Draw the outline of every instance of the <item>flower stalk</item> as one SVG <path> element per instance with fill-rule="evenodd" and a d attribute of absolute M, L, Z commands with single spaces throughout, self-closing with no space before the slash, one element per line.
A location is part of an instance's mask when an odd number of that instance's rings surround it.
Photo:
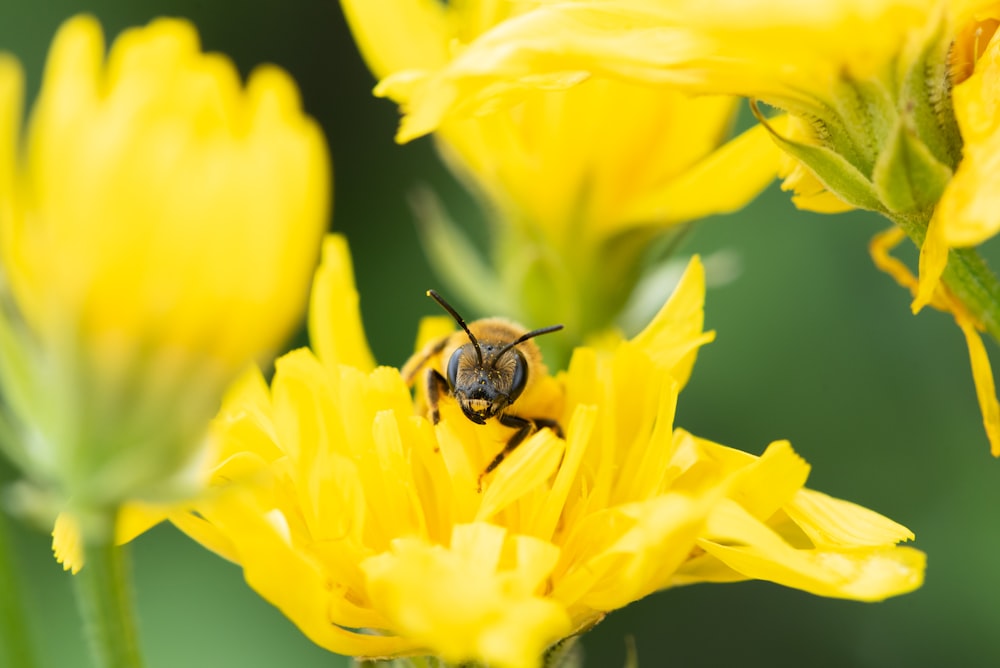
<path fill-rule="evenodd" d="M 129 557 L 126 546 L 115 546 L 113 526 L 117 511 L 111 508 L 100 516 L 91 518 L 90 530 L 84 534 L 84 561 L 86 565 L 72 578 L 79 611 L 84 623 L 87 639 L 96 666 L 103 668 L 139 668 L 144 665 L 139 645 L 137 623 L 131 581 Z M 96 523 L 104 524 L 105 531 L 96 530 Z"/>
<path fill-rule="evenodd" d="M 9 535 L 5 513 L 0 510 L 0 665 L 17 666 L 24 668 L 33 668 L 37 665 L 25 621 L 27 617 L 22 600 L 19 573 L 14 559 L 12 542 Z"/>

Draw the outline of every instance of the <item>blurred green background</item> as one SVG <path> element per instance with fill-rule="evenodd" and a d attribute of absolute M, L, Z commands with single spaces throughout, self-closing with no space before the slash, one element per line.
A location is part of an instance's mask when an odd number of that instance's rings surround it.
<path fill-rule="evenodd" d="M 634 636 L 641 666 L 999 666 L 1000 555 L 1000 464 L 988 455 L 962 336 L 949 317 L 933 311 L 912 317 L 907 294 L 873 268 L 865 251 L 870 236 L 887 225 L 872 213 L 827 217 L 796 212 L 784 194 L 773 188 L 745 211 L 701 224 L 684 249 L 705 254 L 724 249 L 737 252 L 743 271 L 736 281 L 709 291 L 707 324 L 718 331 L 718 340 L 703 350 L 679 409 L 678 424 L 701 436 L 759 454 L 771 440 L 787 438 L 814 467 L 809 486 L 874 508 L 910 527 L 930 559 L 926 585 L 916 593 L 878 604 L 826 600 L 766 583 L 696 586 L 659 593 L 611 615 L 584 639 L 588 666 L 622 666 L 626 635 Z M 438 163 L 428 139 L 401 148 L 391 141 L 397 117 L 393 104 L 370 97 L 373 81 L 355 51 L 335 0 L 305 1 L 64 0 L 0 5 L 0 48 L 15 53 L 27 67 L 31 89 L 36 90 L 48 42 L 61 21 L 80 10 L 97 14 L 109 36 L 159 15 L 185 16 L 196 22 L 207 49 L 228 53 L 245 72 L 262 61 L 280 63 L 298 79 L 307 110 L 324 124 L 334 158 L 336 177 L 334 227 L 348 236 L 354 254 L 365 323 L 379 361 L 399 365 L 409 354 L 419 316 L 438 312 L 422 291 L 438 284 L 419 249 L 405 194 L 417 184 L 429 184 L 445 199 L 456 218 L 475 222 L 480 214 Z M 239 571 L 166 526 L 139 539 L 133 547 L 142 636 L 151 667 L 336 667 L 347 661 L 311 645 L 288 621 L 244 585 Z M 21 523 L 13 529 L 36 645 L 45 667 L 89 666 L 68 579 L 51 557 L 46 534 Z"/>

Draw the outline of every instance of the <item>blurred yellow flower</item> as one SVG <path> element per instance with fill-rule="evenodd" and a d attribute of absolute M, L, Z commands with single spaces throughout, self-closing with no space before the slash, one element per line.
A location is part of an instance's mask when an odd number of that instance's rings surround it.
<path fill-rule="evenodd" d="M 973 73 L 954 87 L 951 97 L 955 115 L 963 140 L 963 155 L 953 177 L 948 183 L 931 220 L 920 258 L 920 289 L 916 297 L 917 307 L 932 301 L 934 288 L 947 263 L 949 248 L 976 246 L 993 237 L 1000 229 L 1000 200 L 997 193 L 1000 186 L 1000 57 L 1000 36 L 995 32 L 1000 12 L 1000 3 L 995 3 L 994 18 L 971 22 L 969 35 L 964 36 L 971 44 L 969 58 L 979 57 L 973 61 Z"/>
<path fill-rule="evenodd" d="M 982 48 L 968 47 L 970 22 L 994 28 L 1000 5 L 991 0 L 832 0 L 804 3 L 793 0 L 734 2 L 727 0 L 675 0 L 571 1 L 544 4 L 484 34 L 441 69 L 419 64 L 388 77 L 380 87 L 408 112 L 401 130 L 410 138 L 433 130 L 456 114 L 479 108 L 493 109 L 500 97 L 522 98 L 525 88 L 575 85 L 592 75 L 612 75 L 660 88 L 665 84 L 688 92 L 739 95 L 759 99 L 790 112 L 801 121 L 787 136 L 775 135 L 781 146 L 812 173 L 808 179 L 791 164 L 784 169 L 799 206 L 827 212 L 856 206 L 881 211 L 895 220 L 918 214 L 926 217 L 940 197 L 963 151 L 951 105 L 950 90 L 954 77 L 963 77 Z M 982 241 L 984 226 L 978 225 L 979 235 L 942 234 L 956 246 Z M 959 113 L 966 146 L 972 141 Z M 990 38 L 980 30 L 971 41 Z M 956 51 L 951 48 L 956 39 L 965 40 Z M 956 104 L 968 105 L 961 91 Z"/>
<path fill-rule="evenodd" d="M 704 276 L 695 257 L 673 296 L 643 332 L 608 349 L 578 348 L 567 371 L 544 377 L 517 410 L 554 419 L 564 427 L 565 440 L 545 428 L 529 437 L 478 487 L 479 475 L 510 434 L 494 421 L 482 427 L 466 419 L 452 399 L 441 400 L 442 421 L 434 427 L 417 408 L 397 368 L 374 367 L 364 339 L 345 241 L 332 236 L 326 246 L 310 317 L 314 332 L 337 337 L 314 342 L 320 357 L 303 348 L 280 359 L 270 389 L 259 374 L 248 375 L 232 388 L 216 424 L 215 493 L 172 521 L 204 545 L 242 566 L 248 583 L 295 622 L 312 641 L 337 653 L 368 657 L 431 654 L 452 663 L 475 661 L 499 667 L 537 667 L 545 648 L 598 622 L 606 613 L 663 588 L 690 583 L 764 579 L 825 596 L 874 601 L 913 590 L 923 582 L 924 554 L 895 544 L 913 537 L 905 528 L 867 509 L 803 488 L 810 467 L 784 442 L 772 443 L 760 458 L 700 439 L 672 426 L 675 402 L 699 347 L 713 337 L 703 329 Z M 441 329 L 435 318 L 423 327 L 425 339 Z M 336 314 L 336 329 L 326 324 Z"/>
<path fill-rule="evenodd" d="M 477 109 L 485 113 L 526 96 L 525 89 L 582 87 L 581 81 L 598 76 L 618 77 L 656 89 L 668 87 L 694 93 L 742 95 L 760 100 L 789 112 L 780 125 L 758 115 L 786 156 L 779 172 L 798 207 L 831 214 L 855 207 L 877 211 L 893 221 L 921 248 L 918 290 L 914 292 L 913 311 L 935 301 L 938 289 L 944 287 L 974 325 L 1000 341 L 1000 281 L 970 248 L 992 237 L 1000 228 L 1000 204 L 996 201 L 1000 129 L 997 98 L 1000 4 L 994 0 L 824 0 L 804 3 L 793 0 L 733 2 L 729 0 L 569 0 L 538 4 L 477 37 L 443 67 L 421 63 L 387 77 L 379 87 L 408 113 L 401 129 L 409 138 L 455 122 L 454 117 Z"/>
<path fill-rule="evenodd" d="M 779 153 L 761 127 L 721 147 L 732 127 L 737 99 L 725 96 L 691 97 L 679 91 L 626 82 L 618 78 L 599 78 L 565 91 L 521 89 L 516 105 L 500 114 L 448 115 L 435 130 L 435 141 L 448 166 L 483 200 L 483 208 L 493 221 L 492 258 L 475 274 L 474 244 L 457 241 L 461 234 L 433 201 L 422 200 L 418 211 L 436 267 L 449 282 L 449 293 L 459 294 L 482 313 L 509 315 L 533 327 L 560 321 L 567 329 L 554 340 L 578 341 L 609 326 L 636 287 L 652 243 L 687 222 L 741 208 L 775 178 Z M 495 26 L 526 11 L 534 3 L 489 1 L 453 2 L 341 0 L 341 4 L 363 55 L 377 78 L 393 81 L 417 69 L 431 73 L 447 71 L 467 46 Z M 409 121 L 404 121 L 398 139 L 412 139 Z"/>
<path fill-rule="evenodd" d="M 0 241 L 5 307 L 0 330 L 0 383 L 14 426 L 4 443 L 10 456 L 59 509 L 87 510 L 115 508 L 128 498 L 165 498 L 177 494 L 226 385 L 248 364 L 274 353 L 300 320 L 328 214 L 330 170 L 324 139 L 317 125 L 302 113 L 294 82 L 276 67 L 262 67 L 252 74 L 244 90 L 235 67 L 222 55 L 201 53 L 195 28 L 182 20 L 162 20 L 122 33 L 105 57 L 101 28 L 92 17 L 80 16 L 65 22 L 52 43 L 41 89 L 23 137 L 20 130 L 22 73 L 12 57 L 0 56 Z"/>
<path fill-rule="evenodd" d="M 447 69 L 437 70 L 437 65 L 414 61 L 383 84 L 384 91 L 402 104 L 409 115 L 402 128 L 408 138 L 435 130 L 449 113 L 472 111 L 502 95 L 519 95 L 526 87 L 575 85 L 593 74 L 608 74 L 647 83 L 670 84 L 699 93 L 725 93 L 763 99 L 796 112 L 814 111 L 822 118 L 823 104 L 836 101 L 843 81 L 873 79 L 897 57 L 914 32 L 927 29 L 929 20 L 943 4 L 940 0 L 827 0 L 805 3 L 794 0 L 752 0 L 746 3 L 729 0 L 566 0 L 550 3 L 533 3 L 533 10 L 496 26 L 450 60 Z"/>

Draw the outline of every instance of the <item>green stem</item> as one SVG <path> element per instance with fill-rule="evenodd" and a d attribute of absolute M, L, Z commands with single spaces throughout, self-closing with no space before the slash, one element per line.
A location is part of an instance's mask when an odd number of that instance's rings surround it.
<path fill-rule="evenodd" d="M 93 532 L 84 536 L 84 567 L 73 578 L 78 606 L 85 625 L 87 636 L 96 665 L 102 668 L 140 668 L 143 664 L 139 647 L 135 612 L 132 598 L 130 569 L 126 549 L 113 544 L 113 530 Z"/>
<path fill-rule="evenodd" d="M 20 580 L 19 573 L 14 562 L 13 545 L 9 537 L 6 516 L 0 509 L 0 665 L 33 668 L 37 663 L 31 645 L 26 622 L 27 617 L 20 593 Z"/>
<path fill-rule="evenodd" d="M 1000 343 L 1000 281 L 976 250 L 977 249 L 952 249 L 949 253 L 948 264 L 942 276 L 942 281 L 950 291 L 983 326 L 985 330 L 996 342 Z M 898 217 L 895 221 L 901 227 L 919 248 L 923 243 L 926 234 L 927 220 L 910 220 Z"/>

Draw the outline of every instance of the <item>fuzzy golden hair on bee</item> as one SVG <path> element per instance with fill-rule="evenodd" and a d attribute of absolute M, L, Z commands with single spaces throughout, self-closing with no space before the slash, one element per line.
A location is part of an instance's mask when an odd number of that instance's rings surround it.
<path fill-rule="evenodd" d="M 422 369 L 426 368 L 425 385 L 429 416 L 434 425 L 440 421 L 439 401 L 442 396 L 451 396 L 456 400 L 466 418 L 475 424 L 484 425 L 489 419 L 498 419 L 500 423 L 515 430 L 506 446 L 489 465 L 480 478 L 494 470 L 511 451 L 533 432 L 544 427 L 552 428 L 560 437 L 562 433 L 557 423 L 551 419 L 516 416 L 515 402 L 538 376 L 546 373 L 541 353 L 532 338 L 562 329 L 560 324 L 530 331 L 514 322 L 500 318 L 487 318 L 467 324 L 454 308 L 435 291 L 430 290 L 426 293 L 449 313 L 462 329 L 432 342 L 403 366 L 402 374 L 408 384 L 412 384 Z M 428 366 L 428 362 L 440 354 L 443 371 Z"/>

